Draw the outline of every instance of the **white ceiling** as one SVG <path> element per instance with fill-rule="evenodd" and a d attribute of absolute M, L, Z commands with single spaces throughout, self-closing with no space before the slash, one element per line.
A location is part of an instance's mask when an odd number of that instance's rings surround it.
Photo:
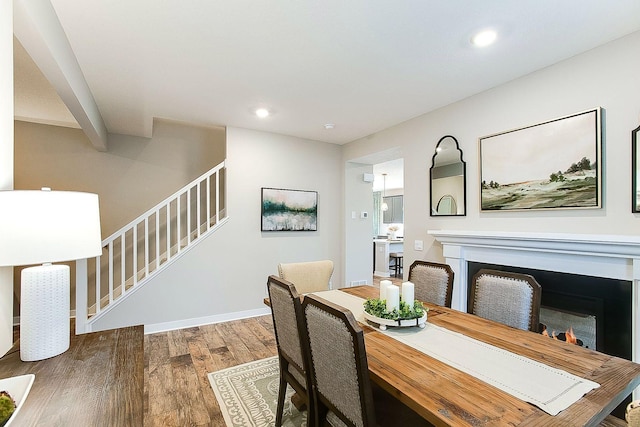
<path fill-rule="evenodd" d="M 275 1 L 243 0 L 137 1 L 72 0 L 51 0 L 109 133 L 148 136 L 154 116 L 202 125 L 234 126 L 341 144 L 355 140 L 532 72 L 640 29 L 640 0 L 481 0 L 371 0 Z M 22 58 L 20 48 L 16 49 L 16 117 L 46 123 L 74 125 L 68 113 L 44 86 L 32 63 Z M 481 50 L 470 46 L 469 39 L 475 31 L 491 27 L 498 31 L 498 43 Z M 251 111 L 260 105 L 273 110 L 273 116 L 259 120 Z M 336 124 L 333 130 L 325 130 L 324 123 Z"/>

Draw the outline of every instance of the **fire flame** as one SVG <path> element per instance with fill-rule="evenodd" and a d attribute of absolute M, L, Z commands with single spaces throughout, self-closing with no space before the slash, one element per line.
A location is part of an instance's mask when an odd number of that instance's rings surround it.
<path fill-rule="evenodd" d="M 574 334 L 572 327 L 570 327 L 565 333 L 565 340 L 567 343 L 576 344 L 577 344 L 577 338 Z"/>
<path fill-rule="evenodd" d="M 578 344 L 578 342 L 577 338 L 574 333 L 572 327 L 569 328 L 569 329 L 565 331 L 565 342 L 572 344 Z M 558 340 L 558 338 L 555 330 L 551 332 L 551 337 L 547 331 L 546 326 L 541 333 L 541 334 L 547 337 L 550 337 L 556 340 Z"/>

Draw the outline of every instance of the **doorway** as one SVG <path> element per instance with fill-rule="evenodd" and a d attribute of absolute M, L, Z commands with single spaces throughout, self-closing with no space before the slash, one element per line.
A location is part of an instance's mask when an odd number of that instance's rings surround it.
<path fill-rule="evenodd" d="M 397 182 L 404 182 L 403 157 L 399 147 L 388 150 L 345 161 L 344 184 L 344 209 L 345 217 L 344 226 L 343 259 L 345 283 L 346 287 L 367 284 L 373 284 L 373 238 L 383 234 L 386 238 L 389 224 L 382 224 L 383 220 L 379 205 L 374 207 L 374 184 L 381 200 L 385 191 L 380 173 L 377 169 L 380 165 L 393 160 L 399 160 L 402 167 L 394 169 L 394 174 L 400 178 Z M 388 178 L 385 196 L 402 195 L 404 204 L 404 193 L 403 184 L 396 184 Z M 404 228 L 399 228 L 396 236 L 404 236 Z M 379 227 L 374 229 L 374 216 L 376 223 Z"/>

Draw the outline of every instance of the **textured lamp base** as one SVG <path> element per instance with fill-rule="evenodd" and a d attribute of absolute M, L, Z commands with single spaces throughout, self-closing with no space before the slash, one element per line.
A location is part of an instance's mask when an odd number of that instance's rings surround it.
<path fill-rule="evenodd" d="M 69 348 L 70 340 L 70 270 L 68 266 L 47 264 L 40 266 L 27 268 L 22 271 L 21 280 L 20 337 L 20 356 L 22 361 L 36 361 L 52 357 L 64 352 Z"/>

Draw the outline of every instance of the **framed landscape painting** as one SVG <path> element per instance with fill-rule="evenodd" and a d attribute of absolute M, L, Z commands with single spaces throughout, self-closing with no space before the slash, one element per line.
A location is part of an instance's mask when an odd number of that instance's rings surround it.
<path fill-rule="evenodd" d="M 268 188 L 262 188 L 261 231 L 317 231 L 317 219 L 318 193 L 314 191 L 296 190 Z"/>
<path fill-rule="evenodd" d="M 481 211 L 525 210 L 587 208 L 600 208 L 602 183 L 601 164 L 601 108 L 590 110 L 538 124 L 480 138 Z"/>

